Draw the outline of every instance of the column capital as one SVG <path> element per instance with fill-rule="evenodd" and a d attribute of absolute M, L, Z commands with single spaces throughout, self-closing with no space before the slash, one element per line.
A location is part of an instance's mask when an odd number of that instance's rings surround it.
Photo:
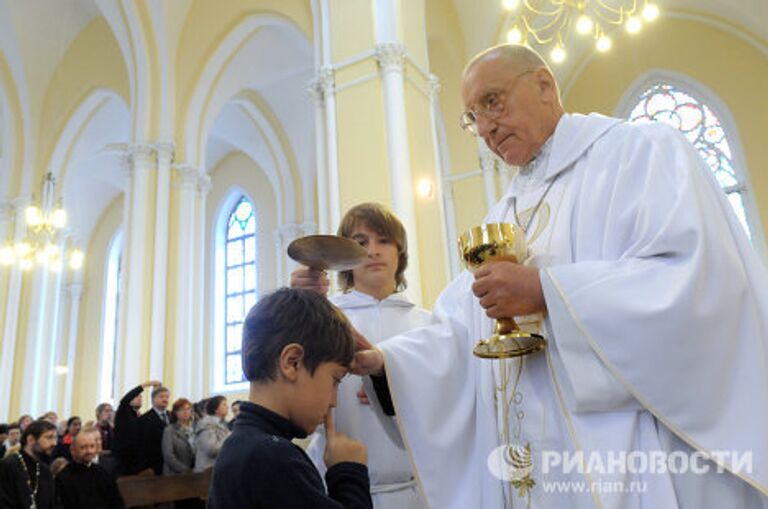
<path fill-rule="evenodd" d="M 481 169 L 483 172 L 490 171 L 494 171 L 496 168 L 496 158 L 494 154 L 489 151 L 481 151 L 479 154 L 479 160 Z"/>
<path fill-rule="evenodd" d="M 329 66 L 324 66 L 319 69 L 316 77 L 316 81 L 323 94 L 323 99 L 328 95 L 333 94 L 335 87 L 335 73 L 333 68 Z"/>
<path fill-rule="evenodd" d="M 181 189 L 187 189 L 194 190 L 197 186 L 200 173 L 196 167 L 188 164 L 178 164 L 173 166 L 174 173 L 176 178 L 174 180 L 174 186 Z"/>
<path fill-rule="evenodd" d="M 65 295 L 73 301 L 77 301 L 81 298 L 84 291 L 84 285 L 81 283 L 71 283 L 64 286 Z"/>
<path fill-rule="evenodd" d="M 431 99 L 436 99 L 441 89 L 441 83 L 439 78 L 433 74 L 429 74 L 429 94 Z"/>
<path fill-rule="evenodd" d="M 287 223 L 289 224 L 282 225 L 278 227 L 274 230 L 273 234 L 275 241 L 279 243 L 279 242 L 288 240 L 292 240 L 296 238 L 301 235 L 302 229 L 302 225 L 295 223 Z"/>
<path fill-rule="evenodd" d="M 135 165 L 143 165 L 146 167 L 151 165 L 155 151 L 155 146 L 148 143 L 136 143 L 127 148 L 129 155 Z"/>
<path fill-rule="evenodd" d="M 319 78 L 311 79 L 307 84 L 306 91 L 313 101 L 317 106 L 324 106 L 325 100 L 323 88 Z"/>
<path fill-rule="evenodd" d="M 212 181 L 211 177 L 207 174 L 202 174 L 198 176 L 197 183 L 197 188 L 198 194 L 202 197 L 207 196 L 210 191 L 212 187 Z"/>
<path fill-rule="evenodd" d="M 405 64 L 406 53 L 406 49 L 404 45 L 399 43 L 382 43 L 375 46 L 375 57 L 381 69 L 385 72 L 392 72 L 397 71 L 402 72 Z"/>
<path fill-rule="evenodd" d="M 318 225 L 314 222 L 303 222 L 300 227 L 302 235 L 314 235 L 318 233 Z"/>
<path fill-rule="evenodd" d="M 0 221 L 7 221 L 11 219 L 15 211 L 13 200 L 9 198 L 0 199 Z"/>
<path fill-rule="evenodd" d="M 168 141 L 160 141 L 153 145 L 156 152 L 159 163 L 163 159 L 169 163 L 169 164 L 173 162 L 174 157 L 175 153 L 175 143 Z"/>

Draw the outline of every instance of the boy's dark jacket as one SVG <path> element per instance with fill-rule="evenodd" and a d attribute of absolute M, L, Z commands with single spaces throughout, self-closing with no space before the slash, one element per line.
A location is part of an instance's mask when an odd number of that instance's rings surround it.
<path fill-rule="evenodd" d="M 306 432 L 288 420 L 265 408 L 248 402 L 244 402 L 232 433 L 224 443 L 215 464 L 208 503 L 208 509 L 307 508 L 372 508 L 367 467 L 359 463 L 345 462 L 332 466 L 326 473 L 327 494 L 318 472 L 302 448 L 290 442 L 294 438 L 306 438 Z"/>

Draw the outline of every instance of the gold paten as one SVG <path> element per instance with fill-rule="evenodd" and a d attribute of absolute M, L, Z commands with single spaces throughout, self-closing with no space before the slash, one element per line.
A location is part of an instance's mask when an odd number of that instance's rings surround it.
<path fill-rule="evenodd" d="M 347 238 L 330 235 L 312 235 L 299 238 L 291 242 L 287 249 L 289 257 L 302 264 L 309 267 L 322 270 L 334 270 L 341 271 L 350 270 L 364 263 L 368 253 L 359 243 Z"/>
<path fill-rule="evenodd" d="M 507 260 L 517 263 L 526 259 L 528 250 L 524 232 L 519 226 L 509 223 L 492 223 L 475 227 L 462 234 L 458 240 L 461 257 L 466 267 L 473 272 L 487 261 Z M 493 335 L 489 338 L 481 340 L 475 345 L 473 352 L 477 357 L 492 359 L 520 357 L 543 350 L 547 342 L 541 335 L 520 330 L 513 317 L 496 319 Z"/>

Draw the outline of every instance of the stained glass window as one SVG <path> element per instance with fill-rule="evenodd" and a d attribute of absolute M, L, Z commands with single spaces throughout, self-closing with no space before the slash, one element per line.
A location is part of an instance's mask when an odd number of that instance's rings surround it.
<path fill-rule="evenodd" d="M 256 220 L 252 203 L 243 195 L 231 211 L 226 224 L 225 266 L 224 283 L 225 294 L 224 325 L 224 378 L 227 385 L 245 382 L 241 364 L 241 339 L 244 317 L 256 301 L 257 276 L 256 263 Z"/>
<path fill-rule="evenodd" d="M 746 188 L 745 184 L 739 178 L 734 165 L 731 147 L 721 122 L 709 106 L 691 95 L 668 83 L 656 83 L 641 94 L 639 100 L 629 115 L 629 120 L 633 122 L 662 122 L 670 125 L 681 131 L 694 146 L 706 162 L 726 194 L 730 203 L 750 239 L 751 233 L 747 220 L 743 194 Z"/>

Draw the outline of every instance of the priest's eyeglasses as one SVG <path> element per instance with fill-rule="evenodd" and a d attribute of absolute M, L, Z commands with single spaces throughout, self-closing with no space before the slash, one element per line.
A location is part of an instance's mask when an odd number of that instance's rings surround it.
<path fill-rule="evenodd" d="M 459 123 L 460 127 L 466 132 L 473 136 L 478 136 L 479 132 L 477 122 L 480 117 L 490 120 L 494 120 L 501 116 L 506 108 L 508 95 L 512 92 L 519 81 L 521 77 L 534 71 L 530 69 L 515 76 L 506 91 L 502 90 L 492 90 L 484 94 L 476 104 L 475 106 L 467 110 L 460 116 Z"/>

